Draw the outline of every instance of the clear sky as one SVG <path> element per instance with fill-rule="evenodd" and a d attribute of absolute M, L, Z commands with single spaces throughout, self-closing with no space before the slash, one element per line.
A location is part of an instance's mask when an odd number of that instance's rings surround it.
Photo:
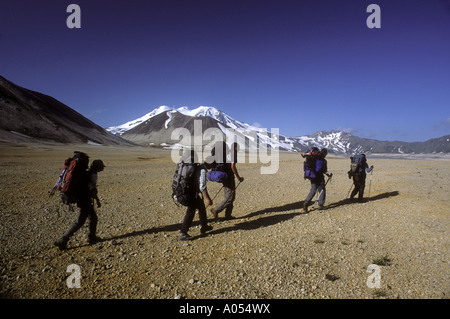
<path fill-rule="evenodd" d="M 0 7 L 0 75 L 21 86 L 53 96 L 103 127 L 118 125 L 141 116 L 161 105 L 180 107 L 214 106 L 236 119 L 265 128 L 280 128 L 280 134 L 294 136 L 311 134 L 321 130 L 344 129 L 358 136 L 386 140 L 421 141 L 450 134 L 450 1 L 446 0 L 294 0 L 178 0 L 130 0 L 126 1 L 86 0 L 22 0 L 3 1 Z M 80 6 L 81 28 L 68 29 L 66 21 L 70 14 L 65 11 L 72 2 Z M 366 19 L 372 14 L 365 11 L 371 2 L 380 6 L 381 28 L 367 28 Z"/>

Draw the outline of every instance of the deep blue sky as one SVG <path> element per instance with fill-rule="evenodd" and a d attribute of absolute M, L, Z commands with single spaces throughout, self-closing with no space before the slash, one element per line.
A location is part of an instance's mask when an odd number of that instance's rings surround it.
<path fill-rule="evenodd" d="M 21 86 L 53 96 L 103 127 L 117 125 L 144 115 L 160 105 L 179 107 L 213 106 L 240 120 L 266 128 L 279 128 L 281 134 L 294 136 L 308 134 L 321 130 L 346 129 L 358 136 L 386 140 L 422 141 L 450 133 L 450 1 L 446 0 L 370 0 L 310 0 L 306 1 L 238 0 L 182 1 L 158 0 L 108 1 L 21 0 L 4 2 L 0 5 L 0 75 Z M 66 8 L 71 2 L 81 6 L 81 29 L 68 29 Z M 368 29 L 366 7 L 373 2 L 381 7 L 381 29 Z"/>

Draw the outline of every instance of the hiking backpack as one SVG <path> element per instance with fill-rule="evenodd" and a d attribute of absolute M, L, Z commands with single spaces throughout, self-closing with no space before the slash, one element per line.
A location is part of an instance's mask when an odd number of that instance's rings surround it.
<path fill-rule="evenodd" d="M 226 164 L 224 163 L 218 163 L 214 160 L 211 164 L 212 166 L 211 170 L 207 172 L 207 178 L 209 181 L 221 183 L 225 182 L 228 178 L 228 174 L 226 170 Z M 207 160 L 211 158 L 212 157 L 208 157 Z"/>
<path fill-rule="evenodd" d="M 356 154 L 350 158 L 351 160 L 351 165 L 349 173 L 349 177 L 358 175 L 364 170 L 364 166 L 366 159 L 364 154 Z"/>
<path fill-rule="evenodd" d="M 213 169 L 209 171 L 207 175 L 207 179 L 210 181 L 221 183 L 225 182 L 228 178 L 228 174 L 224 171 L 216 169 Z"/>
<path fill-rule="evenodd" d="M 178 164 L 173 177 L 172 186 L 172 198 L 177 202 L 184 206 L 188 206 L 192 201 L 195 197 L 196 193 L 195 172 L 198 164 L 191 160 L 187 159 L 184 155 Z"/>
<path fill-rule="evenodd" d="M 83 182 L 85 181 L 89 160 L 88 155 L 82 152 L 75 151 L 73 157 L 67 158 L 64 162 L 63 169 L 59 177 L 50 194 L 51 197 L 57 189 L 60 193 L 61 199 L 64 204 L 69 204 L 76 203 L 80 198 L 82 192 Z"/>
<path fill-rule="evenodd" d="M 308 150 L 306 154 L 302 154 L 302 155 L 305 159 L 304 164 L 303 162 L 304 178 L 307 179 L 314 179 L 317 177 L 316 174 L 316 166 L 318 158 L 317 157 L 318 153 L 314 147 L 313 150 Z"/>

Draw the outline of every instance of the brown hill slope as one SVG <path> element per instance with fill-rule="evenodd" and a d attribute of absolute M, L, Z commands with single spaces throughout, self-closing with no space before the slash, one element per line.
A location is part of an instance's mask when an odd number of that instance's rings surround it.
<path fill-rule="evenodd" d="M 8 142 L 38 142 L 45 141 L 63 143 L 86 143 L 90 142 L 111 145 L 129 144 L 130 143 L 107 132 L 102 128 L 68 106 L 49 96 L 23 88 L 11 82 L 0 76 L 0 140 Z"/>

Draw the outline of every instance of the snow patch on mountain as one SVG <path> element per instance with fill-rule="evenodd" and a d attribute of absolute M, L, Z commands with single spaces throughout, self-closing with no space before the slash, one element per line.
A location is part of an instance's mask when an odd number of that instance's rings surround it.
<path fill-rule="evenodd" d="M 107 127 L 106 130 L 115 135 L 121 135 L 127 131 L 133 128 L 155 116 L 161 113 L 172 110 L 173 109 L 167 106 L 160 106 L 150 112 L 139 118 L 125 123 L 120 125 L 116 126 Z"/>

